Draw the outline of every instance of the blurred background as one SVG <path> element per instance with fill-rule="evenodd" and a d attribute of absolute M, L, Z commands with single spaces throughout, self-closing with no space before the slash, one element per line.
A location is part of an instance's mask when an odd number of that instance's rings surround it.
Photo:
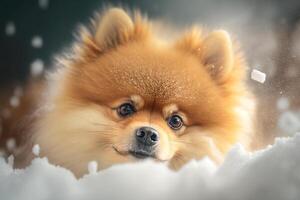
<path fill-rule="evenodd" d="M 195 24 L 199 24 L 210 29 L 226 29 L 239 41 L 244 52 L 249 65 L 248 80 L 250 86 L 257 98 L 258 103 L 257 124 L 258 130 L 256 148 L 272 142 L 275 136 L 290 136 L 300 131 L 300 0 L 294 0 L 238 0 L 168 0 L 152 1 L 148 0 L 116 1 L 87 0 L 83 1 L 65 0 L 28 0 L 24 1 L 14 0 L 0 0 L 0 84 L 1 96 L 11 97 L 8 102 L 0 101 L 0 118 L 9 117 L 9 110 L 18 105 L 18 98 L 22 93 L 22 88 L 31 76 L 37 76 L 52 65 L 53 57 L 69 47 L 74 39 L 73 34 L 79 24 L 87 24 L 95 11 L 102 8 L 104 4 L 123 5 L 130 8 L 137 8 L 153 19 L 161 19 L 172 24 L 180 30 Z M 251 79 L 251 72 L 254 68 L 266 74 L 266 81 L 261 83 Z"/>

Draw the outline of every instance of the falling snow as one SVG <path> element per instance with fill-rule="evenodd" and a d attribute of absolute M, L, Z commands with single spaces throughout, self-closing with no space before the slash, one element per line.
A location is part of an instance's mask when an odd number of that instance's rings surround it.
<path fill-rule="evenodd" d="M 285 110 L 287 110 L 289 107 L 289 101 L 287 97 L 280 97 L 277 101 L 277 108 L 282 111 Z"/>
<path fill-rule="evenodd" d="M 11 138 L 6 141 L 6 146 L 7 150 L 11 152 L 12 151 L 14 150 L 16 146 L 16 142 L 14 138 Z"/>
<path fill-rule="evenodd" d="M 31 64 L 31 75 L 35 77 L 41 75 L 43 72 L 44 68 L 44 64 L 43 60 L 39 59 L 34 60 Z"/>
<path fill-rule="evenodd" d="M 49 0 L 39 0 L 38 3 L 39 3 L 39 7 L 42 9 L 46 10 L 48 8 L 49 4 Z"/>
<path fill-rule="evenodd" d="M 8 36 L 13 36 L 16 32 L 16 27 L 14 23 L 15 22 L 8 22 L 6 25 L 5 30 L 5 34 Z"/>
<path fill-rule="evenodd" d="M 35 48 L 41 48 L 43 45 L 43 40 L 41 36 L 34 36 L 31 41 L 31 45 Z"/>
<path fill-rule="evenodd" d="M 266 74 L 258 70 L 254 69 L 253 69 L 251 73 L 251 79 L 261 83 L 264 83 L 266 79 Z"/>
<path fill-rule="evenodd" d="M 15 96 L 12 96 L 10 99 L 10 105 L 15 108 L 16 107 L 18 107 L 20 103 L 19 97 Z"/>

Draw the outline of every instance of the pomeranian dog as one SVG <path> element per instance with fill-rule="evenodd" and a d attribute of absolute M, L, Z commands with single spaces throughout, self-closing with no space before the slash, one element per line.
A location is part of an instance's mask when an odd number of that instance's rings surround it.
<path fill-rule="evenodd" d="M 78 178 L 87 172 L 87 166 L 90 161 L 97 161 L 100 169 L 104 169 L 116 164 L 140 161 L 147 158 L 167 163 L 170 168 L 177 170 L 192 159 L 200 159 L 207 156 L 218 163 L 222 162 L 223 157 L 233 144 L 239 142 L 245 144 L 249 142 L 253 108 L 251 97 L 245 84 L 246 65 L 241 54 L 227 32 L 221 29 L 203 34 L 200 28 L 194 27 L 177 38 L 171 39 L 163 39 L 151 24 L 138 13 L 130 14 L 120 8 L 110 8 L 94 20 L 91 29 L 81 27 L 79 37 L 72 50 L 59 58 L 55 68 L 47 81 L 35 81 L 27 90 L 27 102 L 34 102 L 34 110 L 26 120 L 22 129 L 17 135 L 18 148 L 13 152 L 15 156 L 15 167 L 23 167 L 29 164 L 33 157 L 31 150 L 34 144 L 38 144 L 41 149 L 40 156 L 48 158 L 50 162 L 70 169 Z M 22 119 L 29 113 L 21 101 Z"/>

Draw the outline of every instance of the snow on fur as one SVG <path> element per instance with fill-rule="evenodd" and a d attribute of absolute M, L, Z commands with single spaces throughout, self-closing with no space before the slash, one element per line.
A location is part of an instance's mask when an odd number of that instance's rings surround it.
<path fill-rule="evenodd" d="M 261 200 L 300 200 L 300 134 L 296 134 L 293 138 L 283 138 L 277 139 L 274 145 L 252 154 L 245 151 L 240 145 L 236 145 L 229 153 L 225 161 L 222 166 L 216 167 L 210 160 L 206 158 L 200 161 L 194 161 L 186 165 L 183 169 L 178 172 L 174 172 L 168 169 L 165 165 L 156 163 L 149 161 L 132 164 L 118 165 L 99 172 L 87 175 L 78 180 L 75 177 L 71 172 L 63 168 L 49 164 L 46 158 L 37 158 L 33 160 L 31 165 L 24 170 L 13 170 L 6 162 L 3 158 L 0 158 L 0 189 L 1 199 L 9 200 L 18 199 L 26 200 L 41 199 L 54 199 L 58 200 L 77 199 L 123 199 L 141 199 L 145 200 L 150 199 L 175 199 L 246 200 L 254 199 Z"/>

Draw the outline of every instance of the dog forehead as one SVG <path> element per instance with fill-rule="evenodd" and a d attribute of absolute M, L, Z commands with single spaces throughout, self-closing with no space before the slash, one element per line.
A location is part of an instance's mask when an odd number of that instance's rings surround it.
<path fill-rule="evenodd" d="M 154 67 L 147 65 L 135 67 L 126 66 L 125 68 L 120 67 L 115 70 L 114 77 L 114 81 L 116 85 L 122 92 L 126 92 L 129 94 L 137 94 L 142 96 L 145 98 L 153 98 L 160 99 L 179 98 L 185 97 L 189 91 L 194 89 L 191 87 L 196 87 L 197 82 L 193 82 L 193 80 L 189 79 L 187 74 L 181 73 L 182 72 L 175 69 L 171 71 L 165 68 L 161 64 Z"/>
<path fill-rule="evenodd" d="M 169 49 L 162 50 L 160 49 L 157 50 L 152 48 L 138 48 L 121 49 L 109 55 L 108 59 L 104 60 L 104 64 L 112 80 L 119 90 L 130 93 L 142 95 L 142 96 L 153 97 L 164 99 L 173 98 L 186 98 L 192 96 L 190 93 L 195 90 L 199 90 L 209 82 L 207 74 L 201 67 L 197 60 L 186 55 L 182 55 L 180 52 Z"/>
<path fill-rule="evenodd" d="M 100 56 L 96 61 L 85 66 L 83 71 L 78 71 L 79 75 L 77 81 L 72 81 L 75 89 L 73 94 L 79 94 L 82 99 L 91 99 L 94 101 L 106 103 L 120 99 L 128 98 L 132 95 L 139 95 L 148 103 L 155 101 L 155 104 L 164 106 L 173 103 L 181 105 L 193 107 L 199 103 L 199 101 L 212 102 L 218 94 L 218 89 L 204 68 L 196 58 L 177 50 L 172 49 L 171 47 L 165 48 L 139 47 L 123 47 Z"/>

